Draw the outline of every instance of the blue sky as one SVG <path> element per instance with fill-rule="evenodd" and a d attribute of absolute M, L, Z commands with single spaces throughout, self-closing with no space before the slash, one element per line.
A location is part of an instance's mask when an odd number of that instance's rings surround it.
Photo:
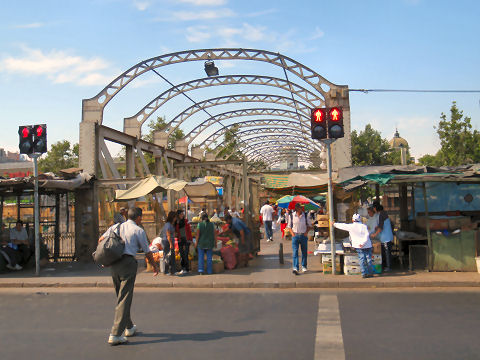
<path fill-rule="evenodd" d="M 82 99 L 93 97 L 114 78 L 133 65 L 147 58 L 181 50 L 226 47 L 256 48 L 279 52 L 308 66 L 333 83 L 347 85 L 352 88 L 415 89 L 480 89 L 479 57 L 480 1 L 409 0 L 355 1 L 306 1 L 164 0 L 142 0 L 24 1 L 0 2 L 0 120 L 3 129 L 0 133 L 0 147 L 16 151 L 18 144 L 17 126 L 25 124 L 47 123 L 49 143 L 65 139 L 77 143 Z M 442 112 L 448 112 L 453 100 L 470 117 L 477 130 L 480 124 L 480 94 L 450 94 L 350 93 L 352 129 L 361 129 L 370 122 L 384 137 L 391 138 L 397 126 L 401 135 L 409 141 L 413 155 L 417 157 L 438 150 L 439 142 L 434 129 Z M 119 129 L 123 129 L 123 118 L 131 116 L 168 86 L 155 74 L 142 76 L 106 106 L 104 124 Z M 280 68 L 249 62 L 219 62 L 220 74 L 262 74 L 284 78 Z M 201 62 L 162 67 L 160 72 L 174 84 L 205 76 Z M 156 112 L 169 119 L 191 104 L 185 99 L 178 99 Z M 224 90 L 218 88 L 190 94 L 197 101 L 211 97 L 225 95 Z M 200 115 L 185 127 L 187 132 L 202 120 Z M 265 92 L 265 89 L 238 88 L 237 92 Z M 220 113 L 228 106 L 211 112 Z"/>

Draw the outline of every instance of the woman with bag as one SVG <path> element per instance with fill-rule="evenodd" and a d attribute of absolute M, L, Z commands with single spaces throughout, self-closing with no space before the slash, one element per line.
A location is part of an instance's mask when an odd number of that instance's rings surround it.
<path fill-rule="evenodd" d="M 189 261 L 188 256 L 189 252 L 189 248 L 192 241 L 192 234 L 190 225 L 187 219 L 183 210 L 177 210 L 177 217 L 175 222 L 175 226 L 176 234 L 178 241 L 178 245 L 181 258 L 181 263 L 182 269 L 179 274 L 181 275 L 185 274 L 189 272 Z"/>
<path fill-rule="evenodd" d="M 212 259 L 213 249 L 216 243 L 216 237 L 214 229 L 214 225 L 209 221 L 208 214 L 204 213 L 201 218 L 202 221 L 198 224 L 195 247 L 198 253 L 198 271 L 201 276 L 204 272 L 204 257 L 206 253 L 207 259 L 207 273 L 212 275 Z"/>
<path fill-rule="evenodd" d="M 168 214 L 166 222 L 163 228 L 162 228 L 160 236 L 162 240 L 162 244 L 165 264 L 164 273 L 166 275 L 174 275 L 176 271 L 175 256 L 175 229 L 174 224 L 176 217 L 176 212 L 170 211 Z"/>

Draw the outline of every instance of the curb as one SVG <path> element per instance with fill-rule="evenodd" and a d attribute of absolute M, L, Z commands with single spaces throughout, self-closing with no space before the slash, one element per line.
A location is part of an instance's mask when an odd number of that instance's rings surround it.
<path fill-rule="evenodd" d="M 390 289 L 397 288 L 429 288 L 427 287 L 443 288 L 480 287 L 480 282 L 474 281 L 445 282 L 437 281 L 409 282 L 342 282 L 336 281 L 314 282 L 280 282 L 276 281 L 272 282 L 255 282 L 249 281 L 245 282 L 227 283 L 213 281 L 204 283 L 170 282 L 161 282 L 153 283 L 139 282 L 134 285 L 138 288 L 154 288 L 165 289 L 169 288 L 190 289 L 247 289 L 319 289 L 367 289 L 386 288 Z M 106 288 L 110 288 L 114 285 L 108 282 L 80 282 L 76 283 L 62 282 L 0 282 L 0 289 L 15 288 Z"/>

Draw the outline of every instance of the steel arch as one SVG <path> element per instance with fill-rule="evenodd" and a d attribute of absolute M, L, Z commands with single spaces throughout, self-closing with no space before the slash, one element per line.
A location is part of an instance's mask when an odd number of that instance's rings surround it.
<path fill-rule="evenodd" d="M 291 127 L 282 127 L 272 128 L 265 127 L 261 128 L 255 128 L 242 131 L 236 134 L 237 137 L 245 136 L 258 135 L 263 135 L 268 134 L 279 135 L 277 131 L 281 131 L 281 134 L 294 134 L 305 139 L 309 139 L 306 133 L 302 131 L 297 128 Z M 208 148 L 222 136 L 228 129 L 237 124 L 233 124 L 223 128 L 219 129 L 214 133 L 208 136 L 202 143 L 198 144 L 198 146 L 205 146 Z M 314 143 L 316 147 L 320 150 L 322 150 L 321 145 L 317 143 Z M 255 123 L 255 120 L 251 121 Z"/>
<path fill-rule="evenodd" d="M 297 118 L 297 113 L 293 111 L 289 110 L 272 108 L 252 108 L 248 109 L 243 109 L 225 112 L 211 117 L 207 119 L 200 124 L 187 134 L 183 139 L 189 145 L 198 135 L 204 131 L 209 127 L 221 121 L 236 117 L 251 116 L 275 116 L 282 117 L 290 119 Z M 299 119 L 295 121 L 291 121 L 301 126 L 306 124 L 301 122 Z M 273 124 L 274 121 L 280 121 L 278 120 L 268 120 L 269 124 Z M 240 125 L 249 121 L 243 121 L 235 124 Z"/>
<path fill-rule="evenodd" d="M 169 135 L 191 116 L 204 109 L 225 104 L 242 103 L 256 102 L 276 104 L 282 105 L 296 109 L 307 118 L 310 116 L 310 111 L 311 107 L 300 101 L 296 100 L 295 101 L 290 97 L 271 94 L 238 94 L 236 95 L 230 95 L 208 99 L 200 102 L 191 106 L 180 113 L 168 123 L 164 131 L 168 133 Z M 301 104 L 301 107 L 296 106 Z"/>
<path fill-rule="evenodd" d="M 273 151 L 268 152 L 264 153 L 263 158 L 260 154 L 254 157 L 249 158 L 250 161 L 261 161 L 270 166 L 272 166 L 279 163 L 286 158 L 281 155 L 282 154 L 278 154 Z M 300 153 L 299 153 L 296 160 L 304 162 L 311 163 L 311 161 L 308 154 Z M 270 160 L 267 162 L 263 161 L 266 157 Z"/>
<path fill-rule="evenodd" d="M 250 148 L 243 154 L 248 158 L 261 156 L 261 155 L 266 153 L 270 154 L 273 153 L 278 154 L 284 157 L 285 157 L 289 156 L 288 152 L 289 150 L 292 152 L 296 152 L 296 154 L 304 154 L 308 156 L 310 156 L 312 151 L 310 149 L 297 147 L 296 148 L 288 149 L 284 149 L 281 151 L 279 151 L 275 149 L 271 149 L 271 148 L 267 146 L 262 146 L 264 147 L 254 148 Z"/>
<path fill-rule="evenodd" d="M 257 136 L 241 140 L 237 145 L 240 150 L 244 146 L 250 145 L 254 145 L 260 142 L 269 142 L 281 144 L 282 143 L 287 143 L 300 142 L 305 140 L 305 138 L 295 135 L 291 135 L 277 134 L 279 135 L 274 135 L 264 136 L 266 135 Z M 222 145 L 218 145 L 218 146 L 214 148 L 212 152 L 217 150 L 216 157 L 224 149 L 217 149 Z"/>
<path fill-rule="evenodd" d="M 243 145 L 245 146 L 241 148 L 246 150 L 241 151 L 246 155 L 253 150 L 259 149 L 263 149 L 268 148 L 275 149 L 283 154 L 289 150 L 302 149 L 306 150 L 310 150 L 312 153 L 314 150 L 305 144 L 300 143 L 297 141 L 289 141 L 285 142 L 275 141 L 262 141 L 251 144 L 249 143 Z"/>
<path fill-rule="evenodd" d="M 294 60 L 281 54 L 263 50 L 253 49 L 227 48 L 219 48 L 217 49 L 207 49 L 189 50 L 167 54 L 148 59 L 134 65 L 116 78 L 96 95 L 92 98 L 87 100 L 88 103 L 95 103 L 100 106 L 102 110 L 114 96 L 136 78 L 141 75 L 154 69 L 168 65 L 192 61 L 221 60 L 250 60 L 266 62 L 279 67 L 297 76 L 308 84 L 325 98 L 327 92 L 321 86 L 329 88 L 338 87 L 338 85 L 331 83 L 313 70 Z"/>

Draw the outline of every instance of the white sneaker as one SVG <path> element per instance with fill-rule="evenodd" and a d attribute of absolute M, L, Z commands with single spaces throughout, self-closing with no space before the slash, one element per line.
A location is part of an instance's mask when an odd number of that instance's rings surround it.
<path fill-rule="evenodd" d="M 125 337 L 130 337 L 135 335 L 137 330 L 137 329 L 136 325 L 133 325 L 132 328 L 128 329 L 125 329 L 124 333 Z"/>
<path fill-rule="evenodd" d="M 7 264 L 6 267 L 11 270 L 21 270 L 23 269 L 20 265 L 16 264 L 17 265 L 13 266 L 9 264 Z"/>
<path fill-rule="evenodd" d="M 110 335 L 108 340 L 108 344 L 113 345 L 115 345 L 124 344 L 128 342 L 128 339 L 124 336 L 118 336 Z"/>
<path fill-rule="evenodd" d="M 182 270 L 177 273 L 179 275 L 183 275 L 187 273 L 186 271 L 182 269 Z"/>
<path fill-rule="evenodd" d="M 302 272 L 304 273 L 308 271 L 309 270 L 305 267 L 302 267 Z"/>

